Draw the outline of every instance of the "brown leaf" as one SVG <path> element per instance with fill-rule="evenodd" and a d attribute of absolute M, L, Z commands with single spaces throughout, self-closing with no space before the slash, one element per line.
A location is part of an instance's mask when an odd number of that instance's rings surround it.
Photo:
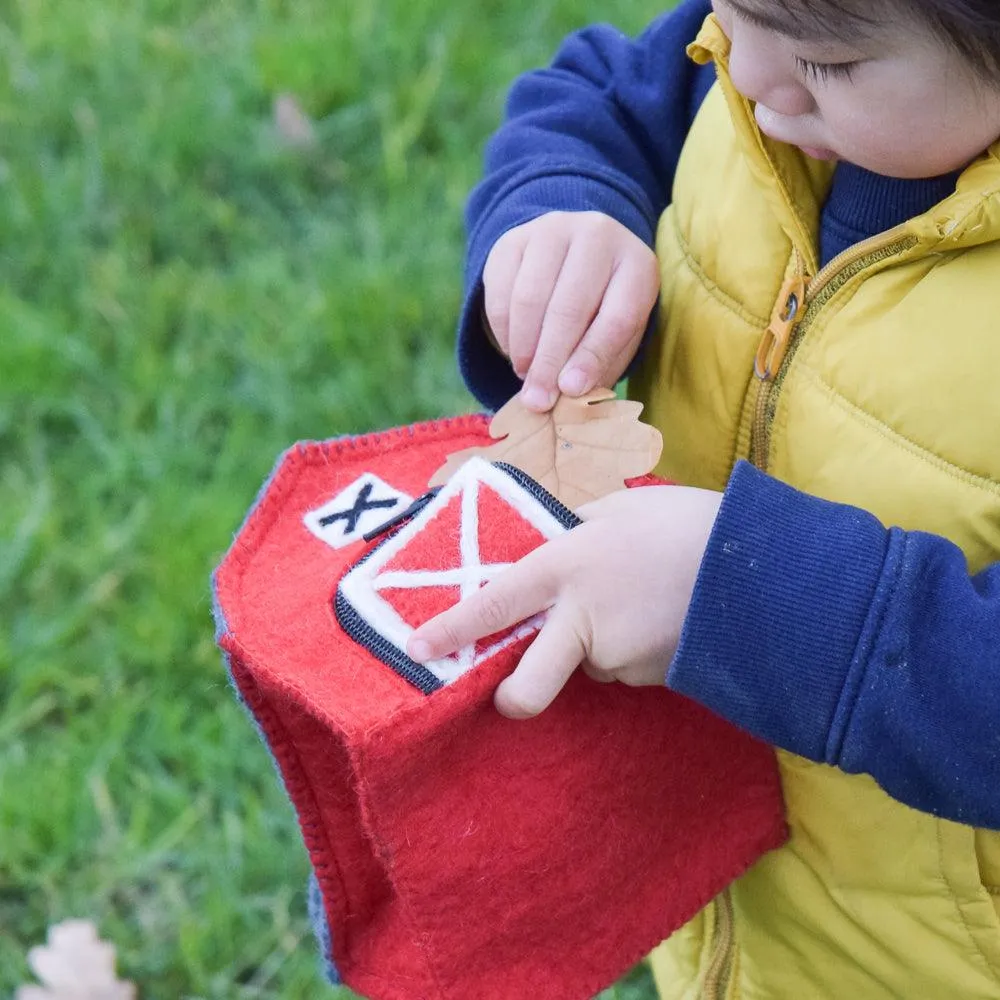
<path fill-rule="evenodd" d="M 46 946 L 33 947 L 28 954 L 28 964 L 43 986 L 25 985 L 18 988 L 14 1000 L 134 1000 L 137 991 L 132 983 L 118 980 L 115 971 L 115 948 L 100 939 L 93 924 L 83 920 L 69 920 L 49 928 Z"/>
<path fill-rule="evenodd" d="M 624 480 L 650 472 L 658 462 L 662 449 L 662 437 L 656 429 L 639 421 L 642 404 L 618 399 L 611 389 L 597 389 L 580 398 L 561 396 L 552 411 L 542 414 L 527 410 L 515 395 L 494 417 L 490 427 L 490 436 L 499 440 L 491 446 L 466 449 L 452 454 L 430 480 L 430 486 L 442 485 L 468 458 L 479 456 L 489 461 L 503 461 L 515 466 L 530 476 L 571 509 L 625 487 Z"/>

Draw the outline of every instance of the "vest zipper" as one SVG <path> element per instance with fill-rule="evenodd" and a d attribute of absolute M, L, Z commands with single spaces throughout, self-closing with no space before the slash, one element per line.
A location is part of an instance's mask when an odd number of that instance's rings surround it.
<path fill-rule="evenodd" d="M 899 226 L 863 241 L 834 258 L 811 279 L 806 276 L 802 255 L 795 250 L 795 273 L 782 285 L 768 325 L 761 339 L 754 362 L 754 373 L 759 383 L 751 434 L 750 461 L 764 472 L 767 468 L 771 427 L 781 386 L 798 347 L 822 306 L 854 276 L 868 267 L 909 250 L 919 242 L 917 237 L 903 234 L 905 226 Z"/>
<path fill-rule="evenodd" d="M 716 899 L 712 954 L 701 989 L 699 1000 L 723 1000 L 727 992 L 732 973 L 735 955 L 734 915 L 730 890 L 726 889 Z"/>

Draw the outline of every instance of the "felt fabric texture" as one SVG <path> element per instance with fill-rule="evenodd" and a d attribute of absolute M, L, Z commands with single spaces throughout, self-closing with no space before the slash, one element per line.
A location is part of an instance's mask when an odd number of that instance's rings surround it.
<path fill-rule="evenodd" d="M 533 620 L 483 639 L 446 657 L 417 666 L 405 653 L 406 641 L 418 625 L 470 595 L 531 550 L 579 523 L 579 518 L 518 469 L 475 457 L 463 464 L 433 498 L 409 522 L 387 536 L 357 562 L 340 581 L 335 607 L 338 620 L 347 633 L 382 661 L 429 694 L 428 671 L 439 683 L 451 683 L 537 626 Z"/>
<path fill-rule="evenodd" d="M 339 973 L 329 956 L 332 954 L 331 938 L 321 891 L 315 873 L 311 873 L 307 884 L 307 906 L 309 918 L 315 935 L 320 947 L 322 973 L 331 984 L 339 986 L 342 982 Z"/>
<path fill-rule="evenodd" d="M 370 474 L 358 482 L 350 484 L 342 493 L 306 515 L 304 521 L 306 526 L 317 538 L 336 548 L 344 547 L 363 538 L 364 534 L 379 527 L 392 517 L 407 509 L 415 499 L 391 488 L 376 476 Z"/>
<path fill-rule="evenodd" d="M 321 895 L 330 959 L 347 985 L 372 1000 L 512 1000 L 530 995 L 562 1000 L 591 997 L 612 982 L 786 835 L 773 751 L 675 692 L 597 684 L 579 672 L 544 714 L 531 721 L 506 720 L 493 709 L 492 693 L 531 639 L 525 636 L 430 696 L 415 688 L 342 632 L 332 608 L 339 581 L 376 542 L 333 547 L 308 528 L 306 517 L 372 473 L 399 493 L 415 497 L 449 452 L 489 442 L 487 417 L 466 417 L 352 439 L 298 445 L 286 454 L 215 575 L 221 641 L 234 682 L 268 742 L 296 810 Z M 480 542 L 482 554 L 500 560 L 532 543 L 504 539 L 505 528 L 492 525 Z M 489 519 L 516 526 L 522 518 L 491 497 Z"/>

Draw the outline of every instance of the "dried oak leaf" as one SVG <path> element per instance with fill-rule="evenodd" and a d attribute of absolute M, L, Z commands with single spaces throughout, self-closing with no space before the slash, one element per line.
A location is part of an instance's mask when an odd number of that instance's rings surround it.
<path fill-rule="evenodd" d="M 646 474 L 655 467 L 662 451 L 662 437 L 656 429 L 639 421 L 642 403 L 617 399 L 612 389 L 597 389 L 579 398 L 561 396 L 552 411 L 542 414 L 527 410 L 515 396 L 495 414 L 490 426 L 490 436 L 499 440 L 493 445 L 454 452 L 430 479 L 429 486 L 440 486 L 468 459 L 477 455 L 491 462 L 502 461 L 515 466 L 533 478 L 570 509 L 623 488 L 626 479 Z"/>
<path fill-rule="evenodd" d="M 69 920 L 48 928 L 47 945 L 33 948 L 28 952 L 28 964 L 43 986 L 23 985 L 16 991 L 15 1000 L 135 1000 L 136 990 L 132 983 L 118 980 L 115 970 L 115 950 L 113 946 L 101 940 L 92 922 L 81 920 Z"/>

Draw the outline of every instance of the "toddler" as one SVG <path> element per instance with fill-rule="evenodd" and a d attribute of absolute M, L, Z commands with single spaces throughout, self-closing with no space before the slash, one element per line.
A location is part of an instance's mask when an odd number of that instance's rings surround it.
<path fill-rule="evenodd" d="M 660 474 L 685 486 L 625 490 L 582 509 L 583 525 L 532 553 L 475 595 L 418 630 L 408 650 L 418 660 L 440 655 L 547 608 L 545 626 L 495 697 L 500 712 L 523 719 L 543 711 L 576 668 L 600 681 L 668 685 L 777 747 L 791 836 L 657 951 L 653 968 L 663 998 L 900 1000 L 1000 997 L 1000 738 L 1000 60 L 1000 7 L 990 0 L 686 0 L 632 41 L 604 26 L 568 38 L 551 68 L 523 76 L 511 93 L 506 122 L 489 145 L 485 178 L 470 199 L 467 291 L 458 347 L 463 375 L 482 403 L 495 408 L 517 391 L 537 411 L 630 372 L 629 390 L 665 436 Z"/>

